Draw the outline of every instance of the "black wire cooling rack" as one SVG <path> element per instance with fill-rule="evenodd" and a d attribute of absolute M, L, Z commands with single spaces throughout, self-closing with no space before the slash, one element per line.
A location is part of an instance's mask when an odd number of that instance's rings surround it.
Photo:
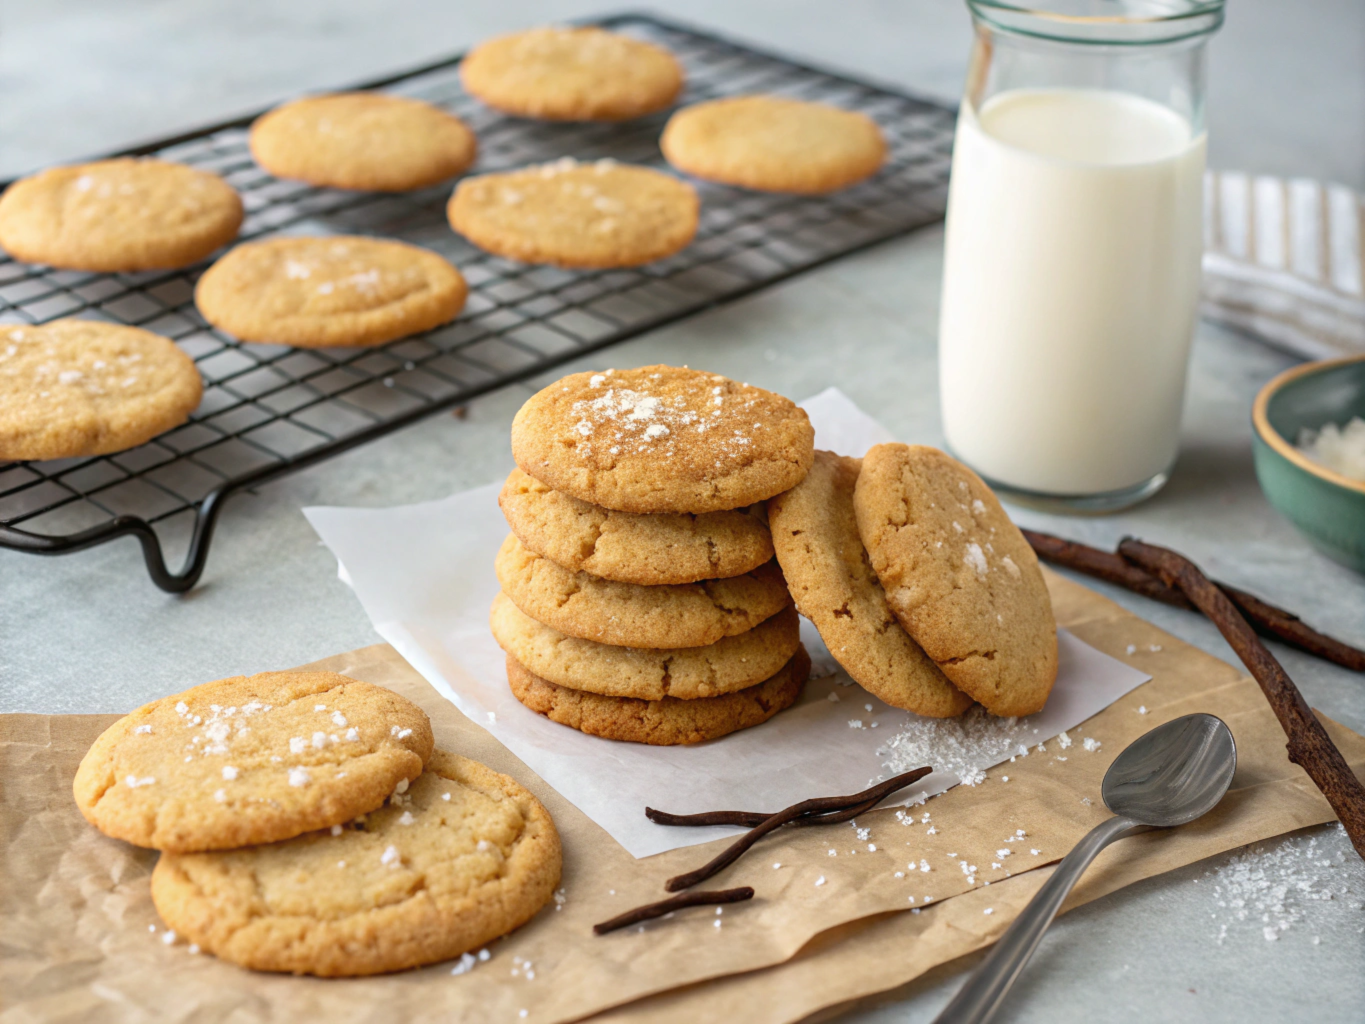
<path fill-rule="evenodd" d="M 449 230 L 444 213 L 449 185 L 398 195 L 339 191 L 275 179 L 252 163 L 246 142 L 252 116 L 139 147 L 122 155 L 153 155 L 216 171 L 240 192 L 247 210 L 242 239 L 277 234 L 367 234 L 396 238 L 432 249 L 458 265 L 471 287 L 462 316 L 443 328 L 375 348 L 318 350 L 240 343 L 207 325 L 193 305 L 193 287 L 208 262 L 182 270 L 133 274 L 75 273 L 19 263 L 0 255 L 0 322 L 38 323 L 68 315 L 136 325 L 173 339 L 196 362 L 205 384 L 203 401 L 188 423 L 138 448 L 107 456 L 0 465 L 0 546 L 41 554 L 73 552 L 130 534 L 139 540 L 151 578 L 165 591 L 186 592 L 202 574 L 215 524 L 227 497 L 597 349 L 749 293 L 838 257 L 936 221 L 944 214 L 954 112 L 930 102 L 766 53 L 649 15 L 624 14 L 592 22 L 667 46 L 684 64 L 688 82 L 680 104 L 750 92 L 778 93 L 866 112 L 881 125 L 891 149 L 885 169 L 866 183 L 823 198 L 760 194 L 702 182 L 700 227 L 694 243 L 674 257 L 629 270 L 577 272 L 517 263 L 479 252 Z M 556 124 L 504 117 L 462 92 L 456 57 L 363 87 L 426 99 L 463 117 L 480 138 L 479 171 L 501 170 L 566 156 L 665 166 L 657 144 L 667 112 L 622 124 Z M 183 568 L 171 572 L 162 550 L 168 535 L 186 541 Z"/>

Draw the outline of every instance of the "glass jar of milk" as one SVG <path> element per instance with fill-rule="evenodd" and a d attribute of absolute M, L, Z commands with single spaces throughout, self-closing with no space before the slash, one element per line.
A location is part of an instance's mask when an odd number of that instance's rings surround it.
<path fill-rule="evenodd" d="M 948 205 L 939 346 L 942 413 L 948 447 L 1008 497 L 1058 510 L 1101 512 L 1128 506 L 1153 494 L 1165 483 L 1176 457 L 1189 350 L 1196 317 L 1202 249 L 1205 42 L 1222 21 L 1224 0 L 1052 0 L 1027 8 L 990 0 L 968 0 L 976 38 L 957 127 Z"/>

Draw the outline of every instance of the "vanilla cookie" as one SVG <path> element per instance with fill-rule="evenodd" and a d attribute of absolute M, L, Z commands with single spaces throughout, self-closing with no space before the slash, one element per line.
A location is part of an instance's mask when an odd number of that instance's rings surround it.
<path fill-rule="evenodd" d="M 711 697 L 752 687 L 776 673 L 792 656 L 799 645 L 799 618 L 793 607 L 786 608 L 748 631 L 699 648 L 649 649 L 613 646 L 571 637 L 527 616 L 504 594 L 499 593 L 490 611 L 490 625 L 494 638 L 503 649 L 535 675 L 563 687 L 610 696 L 656 700 L 666 696 L 686 700 Z"/>
<path fill-rule="evenodd" d="M 415 245 L 357 236 L 283 237 L 240 245 L 212 265 L 198 283 L 194 297 L 200 312 L 212 325 L 244 341 L 315 347 L 377 345 L 436 327 L 453 319 L 464 305 L 468 287 L 462 275 L 441 256 Z"/>
<path fill-rule="evenodd" d="M 193 361 L 169 340 L 144 330 L 97 321 L 62 319 L 35 326 L 0 324 L 0 460 L 40 460 L 104 454 L 132 448 L 184 422 L 200 402 L 203 383 Z"/>
<path fill-rule="evenodd" d="M 932 447 L 882 443 L 867 451 L 857 480 L 854 501 L 859 533 L 885 591 L 888 604 L 907 631 L 957 687 L 998 716 L 1023 716 L 1042 710 L 1055 680 L 1058 662 L 1056 628 L 1049 596 L 1034 552 L 986 484 L 967 467 Z"/>
<path fill-rule="evenodd" d="M 791 604 L 791 597 L 775 560 L 751 572 L 733 577 L 678 585 L 644 586 L 605 580 L 587 573 L 570 571 L 526 548 L 515 535 L 510 533 L 495 558 L 495 570 L 504 593 L 527 615 L 566 634 L 614 646 L 657 648 L 700 647 L 750 630 Z"/>
<path fill-rule="evenodd" d="M 562 687 L 534 675 L 509 655 L 506 662 L 509 684 L 514 696 L 527 707 L 553 721 L 601 738 L 657 745 L 693 744 L 713 739 L 760 724 L 796 702 L 809 675 L 811 662 L 803 646 L 777 673 L 759 685 L 720 696 L 691 700 L 666 697 L 656 700 L 604 696 Z"/>
<path fill-rule="evenodd" d="M 682 514 L 641 515 L 610 510 L 557 492 L 519 469 L 512 470 L 499 496 L 499 504 L 517 538 L 529 549 L 571 571 L 583 571 L 604 579 L 650 586 L 693 583 L 702 580 L 735 576 L 754 570 L 774 557 L 763 505 L 696 515 Z"/>
<path fill-rule="evenodd" d="M 812 463 L 814 431 L 805 412 L 789 400 L 771 392 L 702 371 L 660 365 L 568 375 L 532 396 L 517 413 L 512 426 L 512 452 L 521 469 L 555 490 L 610 509 L 635 513 L 702 513 L 746 507 L 797 485 Z"/>
<path fill-rule="evenodd" d="M 418 777 L 433 748 L 433 736 L 426 713 L 406 699 L 382 688 L 330 672 L 290 671 L 226 678 L 147 704 L 113 724 L 96 740 L 77 770 L 72 791 L 83 816 L 105 834 L 141 846 L 180 852 L 227 849 L 282 840 L 345 822 L 380 806 L 393 790 Z"/>
<path fill-rule="evenodd" d="M 696 177 L 757 190 L 801 194 L 822 194 L 845 188 L 874 174 L 885 162 L 887 147 L 879 126 L 867 116 L 823 104 L 765 95 L 722 98 L 686 107 L 671 116 L 659 144 L 671 166 Z"/>
<path fill-rule="evenodd" d="M 698 226 L 699 201 L 694 188 L 671 175 L 645 167 L 624 165 L 608 160 L 582 164 L 566 157 L 554 163 L 503 173 L 481 175 L 460 181 L 446 209 L 451 227 L 481 249 L 513 260 L 585 269 L 635 266 L 674 254 L 689 245 Z"/>
<path fill-rule="evenodd" d="M 815 624 L 832 655 L 857 683 L 890 705 L 931 717 L 950 717 L 963 713 L 973 701 L 955 687 L 901 626 L 887 605 L 886 597 L 859 536 L 854 508 L 854 492 L 861 461 L 818 450 L 811 470 L 800 485 L 768 501 L 769 515 L 777 556 L 798 610 Z"/>
<path fill-rule="evenodd" d="M 0 197 L 0 246 L 16 260 L 74 270 L 101 272 L 130 272 L 181 267 L 199 261 L 236 237 L 244 215 L 240 196 L 216 174 L 152 158 L 120 158 L 84 164 L 53 168 L 15 182 Z"/>
<path fill-rule="evenodd" d="M 370 92 L 352 92 L 306 98 L 285 104 L 260 117 L 251 128 L 248 144 L 257 163 L 273 175 L 324 187 L 384 191 L 404 191 L 433 185 L 465 171 L 474 161 L 478 147 L 473 132 L 458 118 L 429 103 L 410 98 Z"/>
<path fill-rule="evenodd" d="M 494 38 L 474 48 L 460 63 L 460 77 L 466 91 L 496 109 L 518 116 L 561 121 L 617 121 L 636 117 L 668 107 L 683 87 L 683 70 L 667 49 L 595 27 L 571 28 L 545 27 Z"/>
<path fill-rule="evenodd" d="M 562 850 L 558 834 L 546 809 L 521 784 L 479 763 L 444 751 L 433 751 L 425 771 L 385 807 L 364 815 L 364 820 L 263 847 L 212 853 L 162 854 L 151 877 L 151 895 L 160 917 L 176 934 L 227 961 L 256 970 L 335 977 L 379 974 L 446 960 L 485 945 L 528 921 L 550 900 L 561 877 Z"/>

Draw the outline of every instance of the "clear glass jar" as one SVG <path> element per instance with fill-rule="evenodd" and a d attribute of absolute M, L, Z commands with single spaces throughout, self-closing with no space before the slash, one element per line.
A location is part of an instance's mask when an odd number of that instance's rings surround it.
<path fill-rule="evenodd" d="M 1165 483 L 1177 454 L 1189 349 L 1196 318 L 1202 250 L 1205 43 L 1223 18 L 1223 0 L 1061 0 L 1027 8 L 988 0 L 968 0 L 976 34 L 955 142 L 948 206 L 939 345 L 942 412 L 948 447 L 1009 498 L 1058 510 L 1100 512 L 1126 507 L 1155 493 Z"/>

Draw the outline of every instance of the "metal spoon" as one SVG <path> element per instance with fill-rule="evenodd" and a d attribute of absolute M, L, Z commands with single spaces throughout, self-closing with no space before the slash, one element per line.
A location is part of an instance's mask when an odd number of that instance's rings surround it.
<path fill-rule="evenodd" d="M 1173 827 L 1191 822 L 1216 806 L 1229 788 L 1236 766 L 1236 747 L 1226 723 L 1209 714 L 1193 714 L 1165 723 L 1131 743 L 1110 766 L 1101 785 L 1104 804 L 1117 815 L 1094 828 L 1071 851 L 936 1020 L 936 1024 L 984 1024 L 995 1012 L 1031 957 L 1071 889 L 1097 855 L 1113 841 L 1145 827 Z"/>

